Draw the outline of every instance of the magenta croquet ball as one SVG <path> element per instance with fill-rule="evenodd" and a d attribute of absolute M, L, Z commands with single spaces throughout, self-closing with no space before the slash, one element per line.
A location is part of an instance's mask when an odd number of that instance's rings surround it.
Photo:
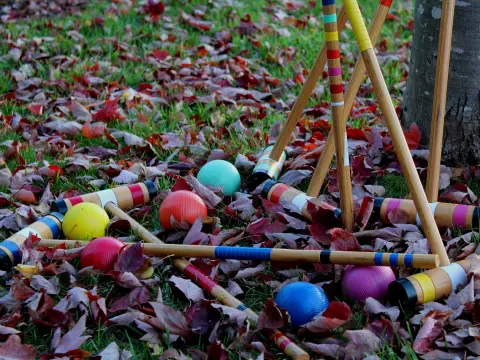
<path fill-rule="evenodd" d="M 384 266 L 353 266 L 351 265 L 346 267 L 342 283 L 342 288 L 345 296 L 351 299 L 359 301 L 365 301 L 369 296 L 379 301 L 387 295 L 388 285 L 392 282 L 396 280 L 394 272 L 390 267 Z"/>
<path fill-rule="evenodd" d="M 101 237 L 93 240 L 88 244 L 86 246 L 82 251 L 80 259 L 80 267 L 82 268 L 92 266 L 97 270 L 106 271 L 112 270 L 117 259 L 120 253 L 125 246 L 125 244 L 117 239 L 112 237 Z"/>
<path fill-rule="evenodd" d="M 319 287 L 313 284 L 306 282 L 294 282 L 283 287 L 279 292 L 275 298 L 275 303 L 282 308 L 289 312 L 292 327 L 298 327 L 309 322 L 317 315 L 324 311 L 329 305 L 329 301 L 323 290 Z"/>

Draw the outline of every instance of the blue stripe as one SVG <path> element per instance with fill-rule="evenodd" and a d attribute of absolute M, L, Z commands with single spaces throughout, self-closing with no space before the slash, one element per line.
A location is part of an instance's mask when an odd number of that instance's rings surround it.
<path fill-rule="evenodd" d="M 398 267 L 398 253 L 392 253 L 389 258 L 390 264 L 390 266 L 394 267 Z"/>
<path fill-rule="evenodd" d="M 49 227 L 52 233 L 53 238 L 58 238 L 60 235 L 60 229 L 57 223 L 50 217 L 45 217 L 38 220 L 39 222 L 43 223 Z"/>
<path fill-rule="evenodd" d="M 405 267 L 413 267 L 413 254 L 405 254 L 404 261 Z"/>
<path fill-rule="evenodd" d="M 237 247 L 221 246 L 217 246 L 214 252 L 215 258 L 220 259 L 225 259 L 248 260 L 254 260 L 269 261 L 272 249 L 266 248 L 259 248 Z"/>
<path fill-rule="evenodd" d="M 374 261 L 375 265 L 380 266 L 382 266 L 382 261 L 383 253 L 376 253 L 374 259 Z"/>
<path fill-rule="evenodd" d="M 325 14 L 323 15 L 324 21 L 324 23 L 335 23 L 337 21 L 335 12 L 334 14 Z"/>
<path fill-rule="evenodd" d="M 242 310 L 242 311 L 247 309 L 247 307 L 243 304 L 241 304 L 237 306 L 237 309 Z"/>
<path fill-rule="evenodd" d="M 19 246 L 15 242 L 7 240 L 0 242 L 0 246 L 2 246 L 9 250 L 12 254 L 14 258 L 14 265 L 20 263 L 22 259 L 22 255 Z"/>
<path fill-rule="evenodd" d="M 335 5 L 335 0 L 322 0 L 322 5 L 324 6 L 331 5 Z"/>

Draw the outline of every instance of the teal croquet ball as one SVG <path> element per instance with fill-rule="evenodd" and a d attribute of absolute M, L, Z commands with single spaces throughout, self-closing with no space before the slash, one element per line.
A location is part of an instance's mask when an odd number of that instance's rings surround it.
<path fill-rule="evenodd" d="M 202 185 L 207 186 L 221 187 L 224 195 L 229 196 L 239 190 L 241 182 L 241 178 L 239 173 L 235 166 L 228 162 L 223 160 L 214 160 L 205 164 L 200 170 L 197 176 L 197 178 Z"/>

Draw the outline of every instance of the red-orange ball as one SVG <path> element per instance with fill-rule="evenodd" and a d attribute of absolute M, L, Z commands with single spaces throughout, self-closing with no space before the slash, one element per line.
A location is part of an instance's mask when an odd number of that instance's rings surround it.
<path fill-rule="evenodd" d="M 83 250 L 80 259 L 80 264 L 81 268 L 92 266 L 98 270 L 107 271 L 112 270 L 117 259 L 125 244 L 113 237 L 102 237 L 92 240 Z"/>
<path fill-rule="evenodd" d="M 188 223 L 193 224 L 199 216 L 203 218 L 207 216 L 207 208 L 201 197 L 190 191 L 180 190 L 171 193 L 165 198 L 160 207 L 159 211 L 160 223 L 165 229 L 169 229 L 173 227 L 170 220 L 171 216 L 179 223 L 185 221 Z"/>

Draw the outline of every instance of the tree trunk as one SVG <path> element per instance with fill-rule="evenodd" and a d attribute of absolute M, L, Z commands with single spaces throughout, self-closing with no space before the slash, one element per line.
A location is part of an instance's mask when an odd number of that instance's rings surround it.
<path fill-rule="evenodd" d="M 462 1 L 456 0 L 447 100 L 445 112 L 445 124 L 443 146 L 442 162 L 451 166 L 480 164 L 480 23 L 478 15 L 480 11 L 480 1 L 472 0 Z M 412 45 L 409 77 L 404 98 L 403 119 L 405 127 L 415 122 L 420 128 L 427 145 L 430 129 L 435 77 L 435 73 L 442 0 L 417 0 L 415 7 L 414 32 Z"/>

